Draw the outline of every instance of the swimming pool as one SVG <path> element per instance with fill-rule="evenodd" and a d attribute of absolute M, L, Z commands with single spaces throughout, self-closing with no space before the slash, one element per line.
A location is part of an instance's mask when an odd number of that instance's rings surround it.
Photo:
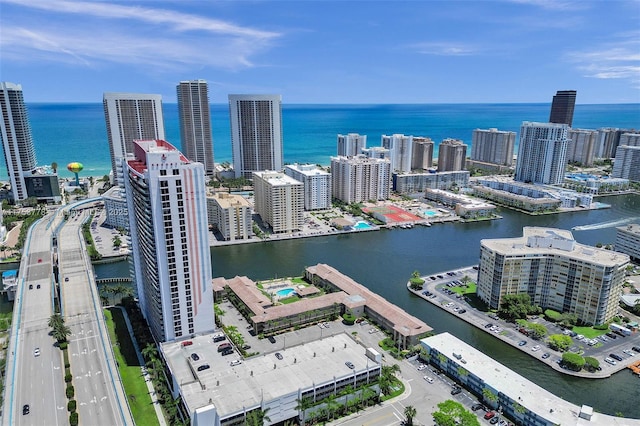
<path fill-rule="evenodd" d="M 277 296 L 281 298 L 290 296 L 291 294 L 295 292 L 296 291 L 292 288 L 283 288 L 285 289 L 278 290 L 276 293 Z"/>
<path fill-rule="evenodd" d="M 436 216 L 437 214 L 437 212 L 432 210 L 426 210 L 422 213 L 424 213 L 424 215 L 432 217 L 432 216 Z"/>
<path fill-rule="evenodd" d="M 372 228 L 372 226 L 366 222 L 364 221 L 360 221 L 353 225 L 354 230 L 355 229 L 368 229 Z"/>

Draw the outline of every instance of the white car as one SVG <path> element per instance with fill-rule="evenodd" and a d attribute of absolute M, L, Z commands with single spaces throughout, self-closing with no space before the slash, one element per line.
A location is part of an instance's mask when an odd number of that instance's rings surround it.
<path fill-rule="evenodd" d="M 424 380 L 425 380 L 429 383 L 434 383 L 434 379 L 432 377 L 428 376 L 424 376 Z"/>
<path fill-rule="evenodd" d="M 421 371 L 427 368 L 427 365 L 425 364 L 420 364 L 417 368 L 418 371 Z"/>
<path fill-rule="evenodd" d="M 34 351 L 34 356 L 36 357 L 40 356 L 40 350 L 39 348 L 35 348 Z"/>
<path fill-rule="evenodd" d="M 630 356 L 635 356 L 634 352 L 629 349 L 626 349 L 622 351 L 624 352 L 624 353 Z"/>
<path fill-rule="evenodd" d="M 611 358 L 607 357 L 603 360 L 606 362 L 612 365 L 616 365 L 616 361 Z"/>
<path fill-rule="evenodd" d="M 231 367 L 232 366 L 236 366 L 241 364 L 243 362 L 239 359 L 237 359 L 230 362 Z"/>
<path fill-rule="evenodd" d="M 540 345 L 536 345 L 532 347 L 531 350 L 532 351 L 536 352 L 536 351 L 540 350 Z"/>

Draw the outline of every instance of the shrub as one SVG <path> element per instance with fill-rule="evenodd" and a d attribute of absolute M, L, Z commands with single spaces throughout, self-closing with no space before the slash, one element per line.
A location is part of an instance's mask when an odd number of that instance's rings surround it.
<path fill-rule="evenodd" d="M 569 352 L 565 352 L 562 357 L 562 362 L 570 369 L 577 371 L 581 370 L 585 364 L 585 360 L 582 356 Z"/>
<path fill-rule="evenodd" d="M 559 322 L 562 318 L 562 314 L 554 310 L 548 309 L 543 312 L 546 318 L 546 319 L 552 322 Z"/>
<path fill-rule="evenodd" d="M 72 380 L 72 375 L 69 371 L 68 373 L 65 369 L 66 372 L 65 377 L 65 381 L 66 383 L 70 383 Z"/>
<path fill-rule="evenodd" d="M 75 412 L 76 410 L 76 401 L 72 399 L 68 403 L 68 407 L 67 407 L 69 412 Z"/>
<path fill-rule="evenodd" d="M 608 324 L 604 323 L 606 324 L 601 324 L 593 326 L 594 329 L 599 330 L 608 330 L 609 328 Z"/>
<path fill-rule="evenodd" d="M 66 350 L 68 346 L 68 342 L 64 341 L 63 342 L 59 342 L 59 348 L 62 350 Z"/>
<path fill-rule="evenodd" d="M 78 413 L 74 411 L 70 414 L 69 421 L 71 426 L 77 426 L 79 421 L 78 418 Z"/>
<path fill-rule="evenodd" d="M 66 395 L 68 399 L 70 399 L 74 397 L 75 391 L 73 385 L 69 384 L 68 385 L 66 389 Z"/>
<path fill-rule="evenodd" d="M 342 315 L 343 319 L 343 322 L 347 325 L 353 325 L 355 322 L 356 318 L 353 314 L 349 313 L 346 313 Z"/>

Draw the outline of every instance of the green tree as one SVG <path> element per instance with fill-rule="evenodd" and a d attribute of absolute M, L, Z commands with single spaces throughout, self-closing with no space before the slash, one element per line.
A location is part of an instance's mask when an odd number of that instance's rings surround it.
<path fill-rule="evenodd" d="M 437 425 L 442 426 L 481 426 L 475 414 L 465 409 L 463 405 L 453 400 L 447 400 L 438 404 L 438 408 L 439 410 L 433 413 L 433 417 Z"/>
<path fill-rule="evenodd" d="M 600 368 L 600 364 L 599 362 L 596 358 L 592 357 L 584 357 L 585 364 L 584 367 L 587 370 L 592 372 L 598 370 L 599 366 Z"/>
<path fill-rule="evenodd" d="M 551 349 L 563 352 L 567 350 L 571 347 L 572 341 L 571 337 L 566 335 L 559 334 L 550 335 L 547 339 L 548 344 Z"/>
<path fill-rule="evenodd" d="M 64 324 L 64 319 L 61 314 L 57 313 L 56 313 L 52 315 L 51 316 L 48 321 L 48 325 L 49 327 L 54 329 L 59 326 Z"/>
<path fill-rule="evenodd" d="M 72 332 L 71 332 L 70 328 L 63 324 L 60 325 L 53 329 L 53 337 L 59 342 L 57 343 L 62 343 L 67 341 L 67 337 L 71 335 Z"/>
<path fill-rule="evenodd" d="M 546 327 L 543 325 L 535 323 L 529 323 L 528 322 L 527 327 L 529 330 L 529 336 L 535 340 L 539 340 L 545 337 L 548 331 Z"/>
<path fill-rule="evenodd" d="M 265 421 L 269 422 L 272 420 L 268 417 L 267 413 L 271 408 L 264 409 L 266 410 L 258 409 L 254 410 L 249 413 L 248 414 L 245 419 L 245 426 L 263 426 Z"/>
<path fill-rule="evenodd" d="M 577 354 L 570 352 L 565 352 L 562 357 L 562 361 L 565 366 L 572 370 L 577 371 L 581 370 L 585 364 L 585 359 L 581 356 Z"/>
<path fill-rule="evenodd" d="M 304 397 L 304 398 L 296 400 L 297 404 L 295 408 L 295 409 L 299 411 L 299 416 L 301 423 L 299 423 L 303 426 L 304 426 L 306 419 L 305 420 L 306 414 L 306 410 L 310 408 L 314 405 L 312 398 Z"/>
<path fill-rule="evenodd" d="M 532 305 L 530 296 L 525 293 L 511 295 L 511 294 L 503 296 L 500 305 L 498 313 L 499 316 L 509 321 L 514 321 L 518 319 L 524 319 L 531 314 L 537 313 L 540 309 L 536 306 Z"/>
<path fill-rule="evenodd" d="M 409 405 L 405 407 L 404 411 L 404 415 L 406 418 L 405 425 L 408 426 L 413 426 L 413 419 L 416 415 L 417 413 L 416 408 L 410 405 Z"/>

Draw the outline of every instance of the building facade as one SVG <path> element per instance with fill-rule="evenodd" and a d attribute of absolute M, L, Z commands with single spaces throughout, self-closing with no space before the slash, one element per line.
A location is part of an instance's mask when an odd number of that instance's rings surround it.
<path fill-rule="evenodd" d="M 14 201 L 19 202 L 29 197 L 25 177 L 33 172 L 37 165 L 36 156 L 30 124 L 21 85 L 8 82 L 0 82 L 0 108 L 1 112 L 0 129 L 0 134 L 8 176 L 11 186 L 11 193 Z"/>
<path fill-rule="evenodd" d="M 215 172 L 214 166 L 213 143 L 207 81 L 199 80 L 182 81 L 176 86 L 182 151 L 189 160 L 202 163 L 205 168 L 205 174 L 212 177 Z"/>
<path fill-rule="evenodd" d="M 385 200 L 389 198 L 391 185 L 391 164 L 389 160 L 383 159 L 369 158 L 363 155 L 352 157 L 331 157 L 332 193 L 333 198 L 339 199 L 348 204 L 362 202 L 370 200 Z"/>
<path fill-rule="evenodd" d="M 253 172 L 255 207 L 255 212 L 260 215 L 263 222 L 272 228 L 274 233 L 286 233 L 300 230 L 303 224 L 304 198 L 304 184 L 281 172 L 271 171 Z"/>
<path fill-rule="evenodd" d="M 161 96 L 156 94 L 119 93 L 113 92 L 106 92 L 103 96 L 103 104 L 112 166 L 113 182 L 122 186 L 124 181 L 123 177 L 126 172 L 122 169 L 122 159 L 126 158 L 128 154 L 133 154 L 134 148 L 133 140 L 165 140 L 165 135 Z"/>
<path fill-rule="evenodd" d="M 451 171 L 457 171 L 464 170 L 465 168 L 466 155 L 467 145 L 460 140 L 447 138 L 440 143 L 438 149 L 438 172 Z"/>
<path fill-rule="evenodd" d="M 616 238 L 614 247 L 616 251 L 626 254 L 636 261 L 640 260 L 640 224 L 630 224 L 616 228 Z"/>
<path fill-rule="evenodd" d="M 634 182 L 640 182 L 640 146 L 620 145 L 617 148 L 612 174 L 613 178 L 622 178 Z"/>
<path fill-rule="evenodd" d="M 127 172 L 124 180 L 131 231 L 133 280 L 136 286 L 140 307 L 156 340 L 160 342 L 171 341 L 195 334 L 210 332 L 215 329 L 214 319 L 211 262 L 208 234 L 207 211 L 203 164 L 190 161 L 172 145 L 162 140 L 134 141 L 134 154 L 124 161 Z"/>
<path fill-rule="evenodd" d="M 208 222 L 212 227 L 220 232 L 225 241 L 246 240 L 252 237 L 253 234 L 252 207 L 248 200 L 242 196 L 223 192 L 218 192 L 207 196 L 207 206 Z"/>
<path fill-rule="evenodd" d="M 589 324 L 605 324 L 617 315 L 619 299 L 624 281 L 626 267 L 630 261 L 628 255 L 576 243 L 570 231 L 550 228 L 524 227 L 523 236 L 518 238 L 482 239 L 477 290 L 478 297 L 494 309 L 498 309 L 504 295 L 527 293 L 534 304 L 560 312 L 575 314 L 580 321 Z"/>
<path fill-rule="evenodd" d="M 392 135 L 382 135 L 381 140 L 381 146 L 384 148 L 389 149 L 390 154 L 391 166 L 392 171 L 410 172 L 413 158 L 412 149 L 413 151 L 413 136 L 408 136 L 401 134 L 396 134 Z"/>
<path fill-rule="evenodd" d="M 602 128 L 598 130 L 598 135 L 597 148 L 595 156 L 598 158 L 607 159 L 615 157 L 616 151 L 619 144 L 621 135 L 627 132 L 627 130 L 615 128 Z"/>
<path fill-rule="evenodd" d="M 367 136 L 354 133 L 350 133 L 346 135 L 338 134 L 337 139 L 337 156 L 355 156 L 361 154 L 363 149 L 367 148 L 366 147 Z"/>
<path fill-rule="evenodd" d="M 550 114 L 549 123 L 567 124 L 571 128 L 573 119 L 576 98 L 577 92 L 574 90 L 565 90 L 559 91 L 553 97 Z"/>
<path fill-rule="evenodd" d="M 437 189 L 448 190 L 454 187 L 463 188 L 469 185 L 470 171 L 456 171 L 454 172 L 414 173 L 404 174 L 394 173 L 392 176 L 392 186 L 393 190 L 401 194 L 411 194 L 423 192 L 427 189 Z"/>
<path fill-rule="evenodd" d="M 527 183 L 558 184 L 563 182 L 567 160 L 568 132 L 568 126 L 564 124 L 541 123 L 531 122 L 522 122 L 515 175 L 515 180 Z"/>
<path fill-rule="evenodd" d="M 427 137 L 413 137 L 413 142 L 411 166 L 411 170 L 425 170 L 430 169 L 433 165 L 433 157 L 434 143 L 432 139 Z"/>
<path fill-rule="evenodd" d="M 283 167 L 283 143 L 281 109 L 281 95 L 228 95 L 229 103 L 231 128 L 232 153 L 235 176 L 251 179 L 254 172 L 269 170 L 282 171 Z"/>
<path fill-rule="evenodd" d="M 328 209 L 331 208 L 331 174 L 327 172 L 319 166 L 312 164 L 301 165 L 297 164 L 285 166 L 285 174 L 304 184 L 304 210 L 308 211 Z"/>
<path fill-rule="evenodd" d="M 471 155 L 471 160 L 507 166 L 513 166 L 514 149 L 516 136 L 515 132 L 507 131 L 500 131 L 494 127 L 486 130 L 482 129 L 475 129 L 472 136 Z"/>
<path fill-rule="evenodd" d="M 598 138 L 599 132 L 595 130 L 575 129 L 569 129 L 568 134 L 567 157 L 567 161 L 577 163 L 583 166 L 593 166 L 595 155 L 597 148 Z"/>
<path fill-rule="evenodd" d="M 391 154 L 389 149 L 379 146 L 368 148 L 363 148 L 361 154 L 369 158 L 380 159 L 386 159 L 391 161 Z"/>

